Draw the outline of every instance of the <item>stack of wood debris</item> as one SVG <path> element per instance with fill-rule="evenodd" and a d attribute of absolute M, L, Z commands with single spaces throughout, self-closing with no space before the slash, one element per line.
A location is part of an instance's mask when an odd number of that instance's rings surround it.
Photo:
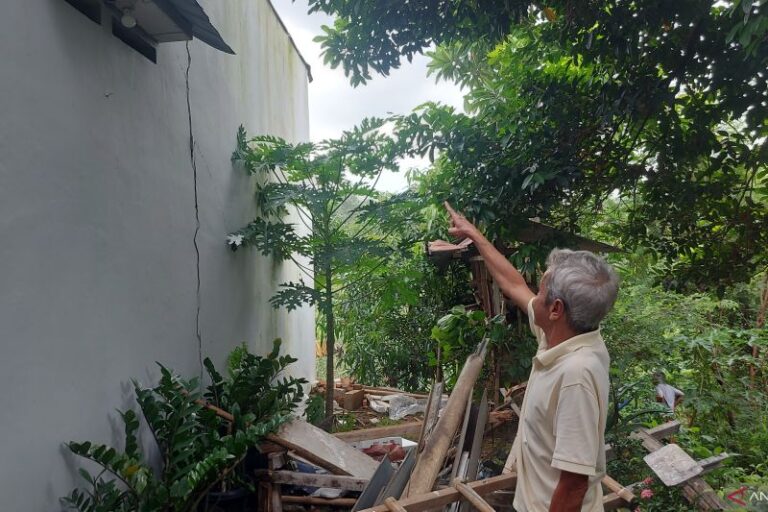
<path fill-rule="evenodd" d="M 449 397 L 445 400 L 442 383 L 435 383 L 429 395 L 415 395 L 410 398 L 425 399 L 423 421 L 410 421 L 397 425 L 359 430 L 331 435 L 298 419 L 283 426 L 279 432 L 268 439 L 273 445 L 264 447 L 269 454 L 269 468 L 257 473 L 261 497 L 260 510 L 278 512 L 296 507 L 330 507 L 355 511 L 421 511 L 446 507 L 451 512 L 507 510 L 512 511 L 512 491 L 516 483 L 516 475 L 512 473 L 477 480 L 483 438 L 490 429 L 519 412 L 517 403 L 525 389 L 524 384 L 508 390 L 505 403 L 491 410 L 485 393 L 479 402 L 473 401 L 473 393 L 485 359 L 486 347 L 485 341 L 468 358 Z M 374 401 L 397 390 L 385 388 L 369 388 L 347 384 L 352 387 L 340 386 L 338 402 L 354 408 L 358 403 L 346 397 L 363 395 L 366 401 Z M 633 493 L 609 479 L 606 501 L 608 508 L 626 506 L 635 499 Z M 396 443 L 399 439 L 405 457 L 394 456 L 394 450 L 379 450 L 377 460 L 362 451 L 377 444 Z M 417 439 L 418 443 L 401 442 L 403 437 Z"/>
<path fill-rule="evenodd" d="M 336 401 L 346 409 L 355 410 L 362 395 L 370 407 L 395 393 L 417 401 L 414 405 L 423 411 L 423 421 L 412 421 L 391 426 L 367 429 L 331 435 L 300 420 L 294 420 L 268 439 L 281 449 L 268 447 L 270 467 L 257 475 L 262 491 L 262 509 L 274 512 L 281 511 L 292 505 L 330 506 L 353 510 L 425 510 L 452 504 L 452 510 L 469 510 L 469 503 L 484 510 L 494 510 L 480 497 L 495 490 L 514 487 L 516 475 L 507 475 L 476 482 L 481 446 L 490 414 L 488 402 L 485 395 L 479 403 L 472 402 L 473 390 L 484 363 L 486 348 L 485 341 L 468 358 L 450 396 L 443 395 L 443 383 L 435 383 L 429 395 L 403 394 L 391 388 L 350 387 L 339 386 Z M 374 460 L 370 447 L 389 443 L 401 445 L 404 456 L 396 456 L 397 450 L 379 450 L 380 461 Z M 300 496 L 287 493 L 289 487 L 313 491 Z M 418 439 L 416 443 L 402 442 L 403 437 Z"/>
<path fill-rule="evenodd" d="M 298 418 L 285 425 L 260 448 L 267 460 L 266 468 L 255 471 L 259 492 L 258 510 L 277 512 L 290 509 L 325 508 L 369 512 L 415 512 L 445 508 L 451 512 L 463 512 L 473 509 L 488 512 L 497 510 L 512 511 L 512 498 L 517 479 L 514 472 L 477 479 L 482 439 L 489 431 L 509 417 L 521 414 L 518 406 L 526 387 L 524 383 L 505 391 L 503 404 L 489 411 L 489 403 L 484 393 L 480 402 L 473 402 L 473 391 L 484 362 L 487 345 L 484 341 L 468 358 L 448 399 L 444 400 L 442 383 L 436 383 L 429 395 L 415 395 L 425 399 L 424 420 L 330 434 Z M 673 421 L 651 429 L 639 429 L 633 434 L 649 452 L 645 462 L 667 486 L 680 486 L 684 497 L 701 510 L 724 510 L 730 508 L 700 476 L 717 467 L 730 455 L 723 454 L 696 462 L 676 444 L 665 444 L 661 441 L 679 431 L 680 423 Z M 636 500 L 633 490 L 640 487 L 642 483 L 623 486 L 607 475 L 601 480 L 605 491 L 603 502 L 605 511 L 634 506 Z M 348 404 L 347 393 L 361 391 L 372 400 L 399 391 L 388 388 L 369 388 L 352 384 L 350 390 L 343 386 L 341 400 Z M 208 404 L 203 404 L 229 421 L 233 421 L 232 415 Z M 605 445 L 606 457 L 609 461 L 613 456 L 612 446 Z M 410 443 L 406 438 L 419 439 Z"/>

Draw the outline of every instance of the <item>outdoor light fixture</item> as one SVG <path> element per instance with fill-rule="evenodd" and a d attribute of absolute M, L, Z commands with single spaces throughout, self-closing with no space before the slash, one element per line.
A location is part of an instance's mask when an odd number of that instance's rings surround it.
<path fill-rule="evenodd" d="M 126 37 L 141 38 L 150 45 L 154 46 L 158 44 L 179 41 L 188 41 L 197 38 L 215 48 L 227 53 L 234 53 L 230 47 L 223 41 L 220 35 L 197 0 L 102 0 L 107 7 L 113 14 L 113 18 L 120 29 L 130 30 L 131 35 Z"/>
<path fill-rule="evenodd" d="M 121 19 L 121 23 L 124 27 L 129 29 L 134 28 L 137 24 L 136 18 L 133 16 L 134 10 L 133 8 L 125 8 L 122 15 Z"/>

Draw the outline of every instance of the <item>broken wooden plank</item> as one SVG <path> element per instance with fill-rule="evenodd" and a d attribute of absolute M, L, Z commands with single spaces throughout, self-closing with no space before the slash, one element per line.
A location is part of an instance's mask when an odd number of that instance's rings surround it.
<path fill-rule="evenodd" d="M 274 483 L 313 487 L 323 487 L 343 489 L 358 492 L 362 491 L 369 481 L 368 479 L 349 476 L 326 474 L 307 473 L 288 471 L 257 470 L 254 475 L 257 479 L 262 478 Z"/>
<path fill-rule="evenodd" d="M 503 403 L 494 408 L 492 412 L 497 412 L 513 404 L 515 404 L 514 399 L 515 395 L 521 392 L 524 393 L 527 387 L 527 381 L 526 381 L 519 384 L 508 389 L 504 395 L 503 399 Z"/>
<path fill-rule="evenodd" d="M 376 471 L 378 464 L 374 459 L 357 450 L 338 438 L 302 420 L 295 419 L 280 428 L 277 434 L 271 434 L 267 436 L 268 440 L 292 450 L 309 461 L 334 473 L 370 479 Z"/>
<path fill-rule="evenodd" d="M 681 426 L 678 420 L 672 420 L 674 421 L 667 422 L 650 429 L 646 429 L 646 432 L 654 438 L 660 440 L 678 432 Z M 613 448 L 610 444 L 605 444 L 606 460 L 612 460 L 615 456 Z"/>
<path fill-rule="evenodd" d="M 399 505 L 409 512 L 421 512 L 441 507 L 461 499 L 461 495 L 458 490 L 453 487 L 447 487 L 447 488 L 418 495 L 414 495 L 398 501 Z M 468 483 L 468 486 L 481 496 L 485 495 L 498 490 L 505 489 L 514 488 L 517 480 L 517 475 L 512 473 Z M 361 512 L 388 512 L 389 510 L 386 505 L 381 504 Z"/>
<path fill-rule="evenodd" d="M 456 479 L 453 484 L 457 491 L 476 509 L 481 512 L 496 512 L 487 502 L 485 502 L 479 494 L 460 480 Z"/>
<path fill-rule="evenodd" d="M 426 448 L 421 453 L 408 486 L 408 495 L 413 496 L 429 492 L 432 488 L 445 458 L 446 453 L 459 427 L 468 398 L 471 394 L 484 362 L 487 344 L 487 340 L 483 340 L 478 346 L 475 352 L 469 355 L 450 396 L 443 413 L 438 422 L 432 435 L 425 443 Z"/>
<path fill-rule="evenodd" d="M 702 467 L 698 465 L 696 461 L 679 446 L 675 444 L 669 444 L 657 450 L 655 450 L 644 457 L 644 461 L 666 486 L 675 486 L 688 481 L 697 476 L 703 471 Z"/>
<path fill-rule="evenodd" d="M 424 424 L 420 421 L 412 421 L 389 426 L 364 429 L 350 431 L 333 434 L 333 436 L 347 443 L 351 443 L 361 441 L 386 437 L 408 437 L 416 439 Z"/>

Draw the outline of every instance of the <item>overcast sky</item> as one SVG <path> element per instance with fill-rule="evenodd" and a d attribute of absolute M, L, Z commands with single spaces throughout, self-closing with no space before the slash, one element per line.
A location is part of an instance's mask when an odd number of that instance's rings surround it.
<path fill-rule="evenodd" d="M 451 83 L 441 82 L 436 84 L 434 79 L 426 76 L 426 57 L 415 57 L 412 63 L 404 62 L 403 66 L 387 77 L 373 76 L 373 80 L 366 85 L 352 88 L 341 67 L 334 70 L 324 66 L 320 54 L 320 45 L 311 40 L 322 32 L 321 25 L 332 25 L 332 19 L 322 14 L 307 14 L 307 4 L 305 0 L 272 0 L 274 6 L 287 27 L 297 46 L 311 68 L 313 80 L 309 85 L 310 138 L 315 141 L 338 136 L 343 130 L 351 128 L 364 118 L 374 116 L 383 117 L 390 113 L 399 114 L 407 113 L 420 104 L 429 101 L 435 101 L 461 108 L 462 96 L 458 87 Z M 402 172 L 398 174 L 389 173 L 380 179 L 378 188 L 394 192 L 404 189 L 407 184 Z M 403 167 L 422 166 L 427 164 L 418 162 L 405 162 Z"/>

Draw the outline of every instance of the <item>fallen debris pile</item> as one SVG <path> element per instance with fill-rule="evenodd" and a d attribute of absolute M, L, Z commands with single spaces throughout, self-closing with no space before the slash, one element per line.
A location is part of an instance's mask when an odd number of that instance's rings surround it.
<path fill-rule="evenodd" d="M 373 420 L 377 414 L 390 414 L 397 404 L 401 410 L 418 404 L 424 419 L 330 434 L 298 418 L 285 425 L 260 448 L 266 456 L 266 469 L 257 470 L 254 475 L 259 489 L 259 509 L 272 512 L 309 507 L 371 512 L 411 512 L 431 510 L 444 507 L 451 512 L 511 510 L 512 494 L 516 481 L 515 473 L 494 475 L 486 468 L 481 471 L 481 447 L 487 432 L 520 414 L 518 403 L 525 391 L 525 383 L 502 392 L 503 403 L 491 409 L 485 392 L 479 402 L 473 401 L 473 392 L 485 358 L 486 345 L 483 341 L 468 358 L 450 396 L 443 395 L 443 383 L 435 383 L 429 395 L 406 393 L 396 389 L 368 387 L 348 382 L 338 384 L 337 402 L 343 411 L 359 411 L 367 418 L 366 427 L 377 424 Z M 672 482 L 688 488 L 706 491 L 697 475 L 717 465 L 720 461 L 688 461 L 687 474 L 666 466 L 665 452 L 654 458 L 652 469 L 667 473 Z M 636 501 L 631 486 L 625 487 L 606 475 L 602 482 L 606 492 L 603 501 L 606 510 L 628 507 Z M 660 450 L 660 439 L 675 431 L 672 424 L 637 433 L 650 451 Z M 373 404 L 382 409 L 386 403 L 386 411 L 368 414 Z M 717 509 L 714 498 L 709 496 L 707 511 Z M 611 456 L 611 447 L 606 445 L 607 457 Z"/>

